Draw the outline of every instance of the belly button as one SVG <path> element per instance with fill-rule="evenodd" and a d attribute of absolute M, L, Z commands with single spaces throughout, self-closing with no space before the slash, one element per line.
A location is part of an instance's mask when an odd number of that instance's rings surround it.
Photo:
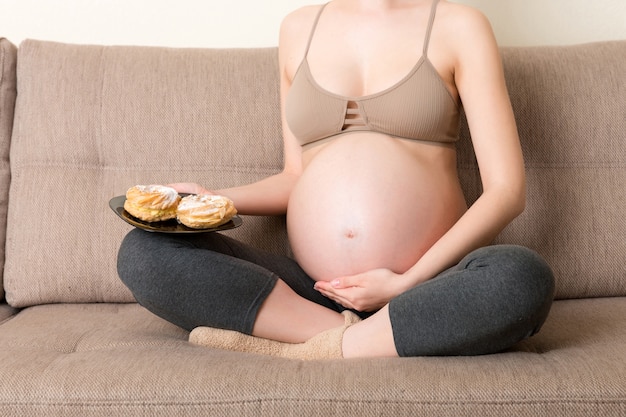
<path fill-rule="evenodd" d="M 349 229 L 345 231 L 344 236 L 349 239 L 353 239 L 356 238 L 357 233 L 353 230 Z"/>

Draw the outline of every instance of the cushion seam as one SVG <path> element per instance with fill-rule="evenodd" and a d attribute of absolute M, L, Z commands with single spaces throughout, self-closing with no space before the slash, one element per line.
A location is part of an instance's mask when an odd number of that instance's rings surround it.
<path fill-rule="evenodd" d="M 625 396 L 605 399 L 591 398 L 549 398 L 520 400 L 510 399 L 481 401 L 468 399 L 444 400 L 396 400 L 374 399 L 353 400 L 332 398 L 322 399 L 274 398 L 243 400 L 216 400 L 194 401 L 146 401 L 141 399 L 133 400 L 118 400 L 72 401 L 65 402 L 59 401 L 16 401 L 0 402 L 0 408 L 4 405 L 11 405 L 48 406 L 55 405 L 68 407 L 109 407 L 113 405 L 125 407 L 145 406 L 193 406 L 216 405 L 251 404 L 259 404 L 262 408 L 265 404 L 276 403 L 293 404 L 314 403 L 345 404 L 376 404 L 387 405 L 391 404 L 404 405 L 410 404 L 442 407 L 448 405 L 458 406 L 477 405 L 503 406 L 508 405 L 575 404 L 611 404 L 624 405 Z"/>

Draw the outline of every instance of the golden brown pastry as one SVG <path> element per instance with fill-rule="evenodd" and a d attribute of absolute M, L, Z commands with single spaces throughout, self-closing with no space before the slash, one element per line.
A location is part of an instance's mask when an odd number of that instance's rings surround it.
<path fill-rule="evenodd" d="M 229 221 L 238 213 L 232 201 L 226 197 L 215 195 L 190 195 L 183 198 L 178 206 L 178 212 L 177 217 L 179 222 L 188 227 L 196 229 L 200 229 L 216 227 Z"/>
<path fill-rule="evenodd" d="M 144 221 L 151 222 L 163 221 L 176 218 L 177 208 L 181 198 L 175 189 L 160 185 L 137 185 L 130 188 L 126 193 L 126 200 L 124 204 L 124 209 L 133 216 Z"/>

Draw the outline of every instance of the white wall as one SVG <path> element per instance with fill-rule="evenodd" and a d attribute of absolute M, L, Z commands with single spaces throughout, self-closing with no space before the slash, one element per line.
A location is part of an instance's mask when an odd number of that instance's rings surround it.
<path fill-rule="evenodd" d="M 520 45 L 571 44 L 614 39 L 626 39 L 626 0 L 453 0 L 457 2 L 473 6 L 481 10 L 489 17 L 500 45 Z"/>
<path fill-rule="evenodd" d="M 72 0 L 0 0 L 0 36 L 6 37 L 16 44 L 27 38 L 77 43 L 153 45 L 181 47 L 242 47 L 275 46 L 277 42 L 278 28 L 283 16 L 297 7 L 321 0 Z M 626 39 L 626 0 L 453 0 L 477 7 L 489 17 L 501 45 L 571 44 L 611 39 Z"/>

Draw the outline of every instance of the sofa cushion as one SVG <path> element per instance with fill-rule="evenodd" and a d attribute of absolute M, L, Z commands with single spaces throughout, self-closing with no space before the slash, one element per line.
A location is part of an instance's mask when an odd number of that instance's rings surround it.
<path fill-rule="evenodd" d="M 527 209 L 499 237 L 498 242 L 511 242 L 531 247 L 546 257 L 557 278 L 557 298 L 570 298 L 626 295 L 626 273 L 621 261 L 626 258 L 626 223 L 623 218 L 626 201 L 626 85 L 626 40 L 569 46 L 519 48 L 503 48 L 502 52 L 508 86 L 517 121 L 526 162 L 528 188 Z M 466 124 L 463 124 L 459 166 L 469 200 L 475 199 L 480 190 L 480 182 Z"/>
<path fill-rule="evenodd" d="M 6 39 L 0 37 L 0 303 L 4 297 L 3 278 L 3 271 L 5 256 L 5 251 L 4 244 L 6 233 L 6 220 L 8 204 L 8 194 L 10 178 L 9 161 L 9 152 L 16 94 L 16 60 L 17 50 L 15 46 Z"/>
<path fill-rule="evenodd" d="M 276 172 L 282 167 L 276 50 L 255 49 L 211 50 L 71 45 L 28 40 L 20 45 L 18 59 L 18 95 L 11 161 L 13 178 L 10 193 L 6 278 L 7 301 L 15 307 L 54 302 L 128 302 L 134 299 L 116 276 L 116 255 L 121 239 L 130 228 L 109 210 L 108 200 L 136 184 L 193 181 L 215 188 L 253 181 Z M 272 251 L 287 253 L 288 249 L 282 218 L 248 218 L 243 226 L 229 233 Z"/>
<path fill-rule="evenodd" d="M 0 415 L 95 416 L 100 415 L 167 416 L 176 415 L 265 416 L 403 416 L 623 416 L 626 412 L 626 298 L 570 300 L 556 302 L 542 332 L 505 353 L 474 357 L 376 359 L 305 362 L 215 350 L 191 345 L 186 341 L 187 333 L 149 313 L 135 304 L 48 305 L 28 308 L 0 327 L 0 363 L 11 365 L 0 367 Z"/>

